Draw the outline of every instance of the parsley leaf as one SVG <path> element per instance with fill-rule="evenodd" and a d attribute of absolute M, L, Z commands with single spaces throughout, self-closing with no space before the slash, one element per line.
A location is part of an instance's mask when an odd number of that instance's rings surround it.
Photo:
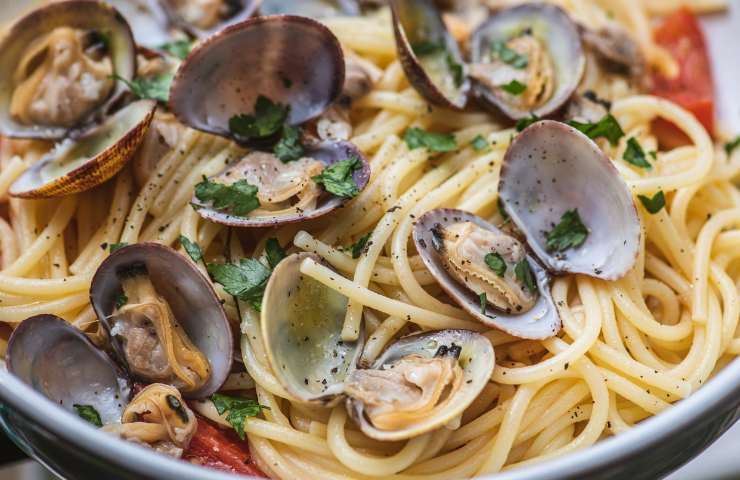
<path fill-rule="evenodd" d="M 731 155 L 734 150 L 739 146 L 740 146 L 740 136 L 737 136 L 736 138 L 729 142 L 724 145 L 724 148 L 728 156 Z"/>
<path fill-rule="evenodd" d="M 286 163 L 297 160 L 303 157 L 304 153 L 304 149 L 301 141 L 300 129 L 297 127 L 285 126 L 280 141 L 275 146 L 273 152 L 283 163 Z"/>
<path fill-rule="evenodd" d="M 535 293 L 537 288 L 534 277 L 532 273 L 531 268 L 529 263 L 525 258 L 515 265 L 515 273 L 516 277 L 525 287 L 530 293 Z"/>
<path fill-rule="evenodd" d="M 415 55 L 420 56 L 424 56 L 440 52 L 446 50 L 445 42 L 441 40 L 436 42 L 426 40 L 428 41 L 421 41 L 413 44 L 411 47 Z"/>
<path fill-rule="evenodd" d="M 271 274 L 271 270 L 256 259 L 241 259 L 239 264 L 208 264 L 207 267 L 209 273 L 215 282 L 223 286 L 226 292 L 235 297 L 252 305 L 257 311 L 261 311 L 261 305 L 262 299 L 267 282 Z"/>
<path fill-rule="evenodd" d="M 516 80 L 513 80 L 507 84 L 499 86 L 499 88 L 512 95 L 517 96 L 522 94 L 527 89 L 526 85 Z"/>
<path fill-rule="evenodd" d="M 479 299 L 480 303 L 481 313 L 485 315 L 487 304 L 487 297 L 486 293 L 482 293 L 480 294 L 479 295 Z"/>
<path fill-rule="evenodd" d="M 478 152 L 484 151 L 489 148 L 489 144 L 485 137 L 478 135 L 472 140 L 471 144 L 474 150 Z"/>
<path fill-rule="evenodd" d="M 127 246 L 129 244 L 126 242 L 122 242 L 118 243 L 113 243 L 109 245 L 109 250 L 111 254 Z"/>
<path fill-rule="evenodd" d="M 116 296 L 115 303 L 117 309 L 120 309 L 127 304 L 129 299 L 128 298 L 124 293 L 121 293 Z"/>
<path fill-rule="evenodd" d="M 505 206 L 500 196 L 497 200 L 497 205 L 498 211 L 500 215 L 503 219 L 504 220 L 504 224 L 508 223 L 510 221 L 510 217 L 508 213 L 505 209 Z"/>
<path fill-rule="evenodd" d="M 351 158 L 334 163 L 323 170 L 320 175 L 311 177 L 316 183 L 323 186 L 325 190 L 339 197 L 346 198 L 353 198 L 359 194 L 358 188 L 352 176 L 353 172 L 362 168 L 362 163 L 356 156 Z"/>
<path fill-rule="evenodd" d="M 186 251 L 192 260 L 197 263 L 203 259 L 203 253 L 201 247 L 196 243 L 192 241 L 183 235 L 180 235 L 179 240 L 180 243 Z"/>
<path fill-rule="evenodd" d="M 77 413 L 79 417 L 93 425 L 99 428 L 103 426 L 101 418 L 98 412 L 94 407 L 90 405 L 86 405 L 74 404 L 73 406 Z"/>
<path fill-rule="evenodd" d="M 217 210 L 224 210 L 238 216 L 243 216 L 260 207 L 260 203 L 257 197 L 258 189 L 256 186 L 250 184 L 245 180 L 240 180 L 230 185 L 214 182 L 212 182 L 204 176 L 203 181 L 197 184 L 195 188 L 195 195 L 201 202 L 212 202 L 213 208 Z"/>
<path fill-rule="evenodd" d="M 353 259 L 358 259 L 361 255 L 365 249 L 370 238 L 373 232 L 369 232 L 369 233 L 360 238 L 357 242 L 346 248 L 345 250 L 351 251 Z"/>
<path fill-rule="evenodd" d="M 530 64 L 527 56 L 519 53 L 516 51 L 508 47 L 505 42 L 501 40 L 499 40 L 492 42 L 491 49 L 494 56 L 503 62 L 517 69 L 524 69 Z"/>
<path fill-rule="evenodd" d="M 638 195 L 639 199 L 643 205 L 650 214 L 656 214 L 665 207 L 665 196 L 662 190 L 656 193 L 652 198 L 647 196 L 642 195 Z"/>
<path fill-rule="evenodd" d="M 587 229 L 583 224 L 577 209 L 573 209 L 566 212 L 562 215 L 560 223 L 554 227 L 554 229 L 547 234 L 547 250 L 554 251 L 562 252 L 569 249 L 578 247 L 584 243 L 589 233 Z"/>
<path fill-rule="evenodd" d="M 428 132 L 419 128 L 413 127 L 406 130 L 404 135 L 404 139 L 409 149 L 427 148 L 431 152 L 449 152 L 457 149 L 457 143 L 453 134 L 444 134 Z"/>
<path fill-rule="evenodd" d="M 627 162 L 639 168 L 644 168 L 648 170 L 652 169 L 652 166 L 649 162 L 644 151 L 636 138 L 633 137 L 628 140 L 626 149 L 622 158 Z"/>
<path fill-rule="evenodd" d="M 159 49 L 178 59 L 183 60 L 189 55 L 194 45 L 190 40 L 177 40 L 172 42 L 166 43 L 160 46 Z"/>
<path fill-rule="evenodd" d="M 483 258 L 487 266 L 500 277 L 503 277 L 507 269 L 507 265 L 501 255 L 497 253 L 489 253 Z"/>
<path fill-rule="evenodd" d="M 534 123 L 535 123 L 541 119 L 536 114 L 532 114 L 532 116 L 520 119 L 516 122 L 515 127 L 518 132 L 522 131 Z"/>
<path fill-rule="evenodd" d="M 287 255 L 285 251 L 281 246 L 279 242 L 276 238 L 271 238 L 266 241 L 265 251 L 268 263 L 271 269 L 274 269 Z"/>
<path fill-rule="evenodd" d="M 114 78 L 126 84 L 133 94 L 140 99 L 149 99 L 156 100 L 163 103 L 167 103 L 169 99 L 171 83 L 174 77 L 174 73 L 164 73 L 150 77 L 142 77 L 129 81 L 117 75 L 113 75 Z"/>
<path fill-rule="evenodd" d="M 255 417 L 260 414 L 262 410 L 270 408 L 259 404 L 256 400 L 232 397 L 220 394 L 215 394 L 210 398 L 219 415 L 223 415 L 228 412 L 226 419 L 232 426 L 241 439 L 244 440 L 245 436 L 244 424 L 246 417 Z"/>
<path fill-rule="evenodd" d="M 617 145 L 618 142 L 625 134 L 620 125 L 614 116 L 610 114 L 608 114 L 596 123 L 583 123 L 573 120 L 569 121 L 568 125 L 580 131 L 590 138 L 595 139 L 599 137 L 603 137 L 608 139 L 609 143 L 613 146 Z"/>
<path fill-rule="evenodd" d="M 464 80 L 464 68 L 462 64 L 458 63 L 454 56 L 453 56 L 452 52 L 448 51 L 446 57 L 447 65 L 451 73 L 456 87 L 460 87 Z"/>
<path fill-rule="evenodd" d="M 231 117 L 229 121 L 229 129 L 239 141 L 247 141 L 272 136 L 280 131 L 288 117 L 290 107 L 275 103 L 265 96 L 260 95 L 255 102 L 254 113 L 250 115 L 244 114 Z"/>

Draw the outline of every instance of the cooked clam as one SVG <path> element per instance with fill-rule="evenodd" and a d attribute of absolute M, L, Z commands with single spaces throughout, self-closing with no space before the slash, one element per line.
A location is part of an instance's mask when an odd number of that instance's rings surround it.
<path fill-rule="evenodd" d="M 180 40 L 185 40 L 187 37 L 184 32 L 172 28 L 166 13 L 159 3 L 154 0 L 104 0 L 109 4 L 116 8 L 123 16 L 131 27 L 137 46 L 153 49 L 157 49 L 170 42 Z"/>
<path fill-rule="evenodd" d="M 260 2 L 256 0 L 158 0 L 160 4 L 174 23 L 198 38 L 204 38 L 226 27 L 250 19 Z"/>
<path fill-rule="evenodd" d="M 529 255 L 521 242 L 480 218 L 467 212 L 450 209 L 439 209 L 428 212 L 420 218 L 414 226 L 413 237 L 417 250 L 428 269 L 451 298 L 483 324 L 500 329 L 520 338 L 543 339 L 553 336 L 560 330 L 561 322 L 550 293 L 550 277 L 535 259 Z"/>
<path fill-rule="evenodd" d="M 143 141 L 154 116 L 156 104 L 149 100 L 141 100 L 128 105 L 109 117 L 99 125 L 61 141 L 52 150 L 20 176 L 10 187 L 9 192 L 11 196 L 26 198 L 47 198 L 78 193 L 97 186 L 110 179 L 124 167 L 128 160 L 132 158 Z"/>
<path fill-rule="evenodd" d="M 585 68 L 585 59 L 577 27 L 568 15 L 559 7 L 542 3 L 525 4 L 499 11 L 479 27 L 472 37 L 470 75 L 473 80 L 473 91 L 479 99 L 513 119 L 519 119 L 533 115 L 541 117 L 554 113 L 566 103 L 580 82 Z"/>
<path fill-rule="evenodd" d="M 303 16 L 313 18 L 320 18 L 331 17 L 341 15 L 359 15 L 360 9 L 357 0 L 304 0 L 300 1 L 290 0 L 262 0 L 259 9 L 261 15 L 290 14 Z"/>
<path fill-rule="evenodd" d="M 461 109 L 465 107 L 470 84 L 466 75 L 463 57 L 455 40 L 448 31 L 437 9 L 431 0 L 392 0 L 390 3 L 393 15 L 393 25 L 399 57 L 408 80 L 420 94 L 431 103 L 448 108 Z"/>
<path fill-rule="evenodd" d="M 103 423 L 118 422 L 131 395 L 131 386 L 128 376 L 120 369 L 80 331 L 62 319 L 52 315 L 39 315 L 23 321 L 11 336 L 6 355 L 8 370 L 54 403 L 71 412 L 77 408 L 93 407 Z"/>
<path fill-rule="evenodd" d="M 636 262 L 641 236 L 640 222 L 632 194 L 611 161 L 593 141 L 577 130 L 563 123 L 548 120 L 535 123 L 516 137 L 506 153 L 501 173 L 500 196 L 513 222 L 524 234 L 530 247 L 549 270 L 560 273 L 580 273 L 608 280 L 615 280 L 625 275 Z"/>
<path fill-rule="evenodd" d="M 90 294 L 94 310 L 110 337 L 111 345 L 118 358 L 133 376 L 147 382 L 167 383 L 176 387 L 188 398 L 204 398 L 218 390 L 230 372 L 233 356 L 233 337 L 225 312 L 210 283 L 192 263 L 170 248 L 154 243 L 127 246 L 110 255 L 101 265 L 93 278 Z"/>
<path fill-rule="evenodd" d="M 647 62 L 639 45 L 628 31 L 616 22 L 610 22 L 600 29 L 593 29 L 586 27 L 581 27 L 583 43 L 595 54 L 607 71 L 624 74 L 634 79 L 638 82 L 647 82 L 646 74 L 647 70 Z"/>
<path fill-rule="evenodd" d="M 267 355 L 275 375 L 288 392 L 299 400 L 310 402 L 333 403 L 343 391 L 344 380 L 355 368 L 363 346 L 362 337 L 357 342 L 345 342 L 340 338 L 346 312 L 347 298 L 315 280 L 300 273 L 300 265 L 308 257 L 320 261 L 318 256 L 307 253 L 290 255 L 279 263 L 268 282 L 263 299 L 261 315 L 261 327 Z"/>
<path fill-rule="evenodd" d="M 111 6 L 99 1 L 70 0 L 51 3 L 32 12 L 14 24 L 0 45 L 0 133 L 10 137 L 60 139 L 73 130 L 99 119 L 126 89 L 122 82 L 116 82 L 114 76 L 130 81 L 136 73 L 135 46 L 130 28 L 121 15 Z"/>
<path fill-rule="evenodd" d="M 495 360 L 493 347 L 488 339 L 477 333 L 461 330 L 448 330 L 437 332 L 418 334 L 402 338 L 387 348 L 370 369 L 354 370 L 345 381 L 346 407 L 365 434 L 372 438 L 383 441 L 397 441 L 411 438 L 444 426 L 453 425 L 463 412 L 475 399 L 489 380 L 494 368 Z"/>

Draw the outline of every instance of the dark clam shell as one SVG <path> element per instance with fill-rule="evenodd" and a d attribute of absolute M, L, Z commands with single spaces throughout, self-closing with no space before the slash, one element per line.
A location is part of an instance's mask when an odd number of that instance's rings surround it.
<path fill-rule="evenodd" d="M 92 305 L 101 323 L 110 334 L 112 327 L 110 317 L 115 308 L 115 301 L 121 290 L 120 276 L 133 268 L 145 268 L 158 293 L 167 301 L 174 315 L 192 342 L 209 360 L 211 371 L 210 378 L 204 386 L 195 391 L 182 393 L 187 398 L 205 398 L 216 392 L 225 381 L 231 369 L 233 358 L 233 336 L 225 311 L 210 282 L 190 261 L 169 247 L 153 243 L 142 243 L 124 247 L 109 256 L 101 265 L 93 278 L 90 293 Z M 116 336 L 111 335 L 111 344 L 121 363 L 125 366 L 125 358 L 120 341 Z"/>
<path fill-rule="evenodd" d="M 182 17 L 168 0 L 156 0 L 171 22 L 189 33 L 196 38 L 205 38 L 221 30 L 226 27 L 242 22 L 252 17 L 260 2 L 259 0 L 228 0 L 223 3 L 230 11 L 228 16 L 211 28 L 205 29 L 199 28 Z"/>
<path fill-rule="evenodd" d="M 262 0 L 259 9 L 261 15 L 287 14 L 304 16 L 316 19 L 341 15 L 360 15 L 360 9 L 357 0 Z"/>
<path fill-rule="evenodd" d="M 497 310 L 488 305 L 484 313 L 482 312 L 479 297 L 456 279 L 447 271 L 440 257 L 443 253 L 434 248 L 435 241 L 433 232 L 437 227 L 467 221 L 493 232 L 500 233 L 499 229 L 479 217 L 465 211 L 452 209 L 438 209 L 426 213 L 416 222 L 413 232 L 413 238 L 418 252 L 426 266 L 446 293 L 459 305 L 483 324 L 502 330 L 516 337 L 531 339 L 544 339 L 556 335 L 561 327 L 561 321 L 550 293 L 550 276 L 534 257 L 528 255 L 527 259 L 534 273 L 539 291 L 539 296 L 533 308 L 523 313 L 509 313 Z"/>
<path fill-rule="evenodd" d="M 84 334 L 61 318 L 51 315 L 39 315 L 23 321 L 13 333 L 10 339 L 6 356 L 8 370 L 56 404 L 74 413 L 74 405 L 85 405 L 94 407 L 104 423 L 118 422 L 131 396 L 131 383 L 128 376 L 104 353 L 92 344 Z"/>

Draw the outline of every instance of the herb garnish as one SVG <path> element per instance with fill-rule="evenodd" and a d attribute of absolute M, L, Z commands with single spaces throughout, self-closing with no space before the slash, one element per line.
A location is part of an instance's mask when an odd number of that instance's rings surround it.
<path fill-rule="evenodd" d="M 180 243 L 192 260 L 197 263 L 203 259 L 203 253 L 201 247 L 196 243 L 192 241 L 185 236 L 180 234 L 179 241 Z"/>
<path fill-rule="evenodd" d="M 628 140 L 626 149 L 622 158 L 627 162 L 637 167 L 651 170 L 652 166 L 649 162 L 644 151 L 636 138 L 633 137 Z"/>
<path fill-rule="evenodd" d="M 498 40 L 491 43 L 491 49 L 494 56 L 503 62 L 517 69 L 524 69 L 529 65 L 528 56 L 521 54 L 507 46 L 505 41 Z"/>
<path fill-rule="evenodd" d="M 487 297 L 486 293 L 482 293 L 480 294 L 479 295 L 479 299 L 480 303 L 481 313 L 485 315 L 487 304 Z"/>
<path fill-rule="evenodd" d="M 740 136 L 737 136 L 732 140 L 724 145 L 725 152 L 726 152 L 728 156 L 731 155 L 734 150 L 739 146 L 740 146 Z"/>
<path fill-rule="evenodd" d="M 562 216 L 560 223 L 551 231 L 546 235 L 547 241 L 546 243 L 548 251 L 555 251 L 562 252 L 569 249 L 578 247 L 584 243 L 589 233 L 587 229 L 583 224 L 577 209 L 567 210 Z"/>
<path fill-rule="evenodd" d="M 221 210 L 229 212 L 237 216 L 243 216 L 260 207 L 260 203 L 257 197 L 258 189 L 256 186 L 250 184 L 245 180 L 240 180 L 230 185 L 210 181 L 209 179 L 204 176 L 203 181 L 197 184 L 195 188 L 195 195 L 201 202 L 212 202 L 213 208 L 217 210 Z"/>
<path fill-rule="evenodd" d="M 532 114 L 532 116 L 520 119 L 516 122 L 515 127 L 518 132 L 520 132 L 541 119 L 536 114 Z"/>
<path fill-rule="evenodd" d="M 507 84 L 501 85 L 500 88 L 504 91 L 512 95 L 517 96 L 521 95 L 527 89 L 526 85 L 516 80 L 513 80 Z"/>
<path fill-rule="evenodd" d="M 478 152 L 484 151 L 489 148 L 489 144 L 485 137 L 481 135 L 477 135 L 472 141 L 471 144 L 474 150 Z"/>
<path fill-rule="evenodd" d="M 573 120 L 569 121 L 568 125 L 580 131 L 590 138 L 595 139 L 601 137 L 607 138 L 611 146 L 615 146 L 618 142 L 625 134 L 620 125 L 614 116 L 610 114 L 608 114 L 596 123 L 583 123 Z"/>
<path fill-rule="evenodd" d="M 463 65 L 457 62 L 452 53 L 453 52 L 448 51 L 446 57 L 447 65 L 451 72 L 453 77 L 454 82 L 456 87 L 460 87 L 464 80 L 464 69 Z"/>
<path fill-rule="evenodd" d="M 94 407 L 90 405 L 86 405 L 74 404 L 73 406 L 77 413 L 79 417 L 91 424 L 99 428 L 103 426 L 101 418 L 98 412 Z"/>
<path fill-rule="evenodd" d="M 159 50 L 163 51 L 176 58 L 183 60 L 189 55 L 194 45 L 194 43 L 189 40 L 177 40 L 172 42 L 166 43 L 160 46 Z"/>
<path fill-rule="evenodd" d="M 507 265 L 501 255 L 497 253 L 487 253 L 484 258 L 486 265 L 500 277 L 503 277 L 507 269 Z"/>
<path fill-rule="evenodd" d="M 412 127 L 407 129 L 404 135 L 404 140 L 410 150 L 421 148 L 425 148 L 431 152 L 448 152 L 456 150 L 458 146 L 454 135 L 429 132 L 416 127 Z"/>
<path fill-rule="evenodd" d="M 285 251 L 280 244 L 277 238 L 271 238 L 267 240 L 265 247 L 265 251 L 268 264 L 271 269 L 274 269 L 287 255 Z"/>
<path fill-rule="evenodd" d="M 288 117 L 290 107 L 275 103 L 265 96 L 259 95 L 255 103 L 253 114 L 244 114 L 231 117 L 229 121 L 229 129 L 239 141 L 245 142 L 250 140 L 268 137 L 276 134 L 282 129 L 284 124 Z"/>
<path fill-rule="evenodd" d="M 337 162 L 327 167 L 318 175 L 311 178 L 319 185 L 322 185 L 327 192 L 342 198 L 353 198 L 359 194 L 359 190 L 353 178 L 353 173 L 362 168 L 362 163 L 356 156 L 351 158 Z"/>
<path fill-rule="evenodd" d="M 361 255 L 365 249 L 370 238 L 373 232 L 370 232 L 365 235 L 361 237 L 358 241 L 348 247 L 343 249 L 343 250 L 351 252 L 353 259 L 358 259 Z"/>
<path fill-rule="evenodd" d="M 152 99 L 163 103 L 167 103 L 169 99 L 171 83 L 174 77 L 174 73 L 164 73 L 150 77 L 140 77 L 133 80 L 129 81 L 117 75 L 113 75 L 114 78 L 124 83 L 134 95 L 140 99 Z"/>
<path fill-rule="evenodd" d="M 127 242 L 121 242 L 119 243 L 113 243 L 109 245 L 109 250 L 111 254 L 129 245 L 128 244 Z"/>
<path fill-rule="evenodd" d="M 124 293 L 121 293 L 116 296 L 115 303 L 117 309 L 120 309 L 127 304 L 129 299 L 128 298 Z"/>
<path fill-rule="evenodd" d="M 260 311 L 262 299 L 267 282 L 271 274 L 271 269 L 266 266 L 259 261 L 254 259 L 241 259 L 238 264 L 231 263 L 223 264 L 208 264 L 207 269 L 213 280 L 223 286 L 224 290 L 231 295 L 250 304 L 255 310 Z"/>
<path fill-rule="evenodd" d="M 498 196 L 497 203 L 497 208 L 500 215 L 503 219 L 505 224 L 509 223 L 510 219 L 510 217 L 508 213 L 505 209 L 505 207 L 503 201 L 500 196 L 499 198 Z"/>
<path fill-rule="evenodd" d="M 656 214 L 665 207 L 665 197 L 664 193 L 661 189 L 652 197 L 641 195 L 637 195 L 642 204 L 650 214 Z"/>
<path fill-rule="evenodd" d="M 273 152 L 283 163 L 286 163 L 297 160 L 303 157 L 304 153 L 304 149 L 301 141 L 300 129 L 297 127 L 289 126 L 285 126 L 283 130 L 283 134 L 279 142 L 275 146 Z"/>
<path fill-rule="evenodd" d="M 531 268 L 529 263 L 525 258 L 515 265 L 515 273 L 516 277 L 525 287 L 531 293 L 536 292 L 536 285 L 534 277 L 532 273 Z"/>
<path fill-rule="evenodd" d="M 424 56 L 436 53 L 441 51 L 446 50 L 445 42 L 441 40 L 436 42 L 426 40 L 428 41 L 415 42 L 411 47 L 415 55 L 420 56 Z"/>
<path fill-rule="evenodd" d="M 220 394 L 215 394 L 210 398 L 219 415 L 223 415 L 228 412 L 226 419 L 243 441 L 245 437 L 244 422 L 247 417 L 255 417 L 261 413 L 264 409 L 270 409 L 268 407 L 261 405 L 256 401 L 251 399 L 236 398 Z"/>

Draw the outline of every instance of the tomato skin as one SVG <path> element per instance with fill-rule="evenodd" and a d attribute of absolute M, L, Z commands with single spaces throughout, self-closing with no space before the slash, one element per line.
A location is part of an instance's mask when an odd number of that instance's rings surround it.
<path fill-rule="evenodd" d="M 215 426 L 203 417 L 198 416 L 198 429 L 183 457 L 184 460 L 207 467 L 234 473 L 258 477 L 267 478 L 253 462 L 246 441 L 241 440 L 234 432 L 221 429 Z"/>
<path fill-rule="evenodd" d="M 683 7 L 664 19 L 654 32 L 654 38 L 657 43 L 671 53 L 680 68 L 676 78 L 668 78 L 656 73 L 653 77 L 653 94 L 671 100 L 693 113 L 709 132 L 713 135 L 715 119 L 714 84 L 709 56 L 704 35 L 696 16 L 688 8 Z"/>

